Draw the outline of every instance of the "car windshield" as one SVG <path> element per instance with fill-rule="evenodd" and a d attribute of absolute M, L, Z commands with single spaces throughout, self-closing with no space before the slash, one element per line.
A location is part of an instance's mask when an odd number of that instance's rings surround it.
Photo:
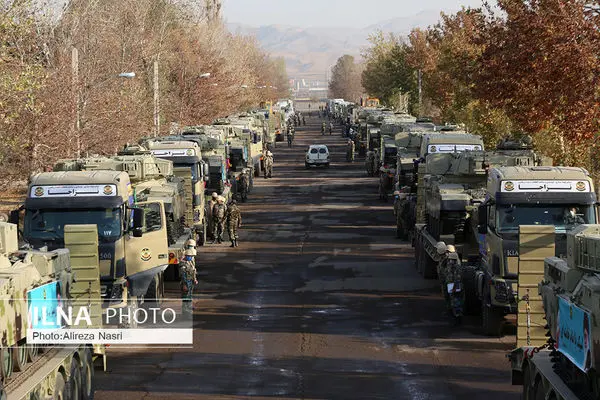
<path fill-rule="evenodd" d="M 595 223 L 595 216 L 592 206 L 587 206 L 562 204 L 560 205 L 517 205 L 498 206 L 496 215 L 498 230 L 501 233 L 514 233 L 518 232 L 519 225 L 555 225 L 557 232 L 565 232 L 580 224 L 591 224 Z"/>
<path fill-rule="evenodd" d="M 121 236 L 121 210 L 117 208 L 115 209 L 68 210 L 64 209 L 48 210 L 27 210 L 25 217 L 24 230 L 25 236 L 33 239 L 46 240 L 62 239 L 64 236 L 64 226 L 71 224 L 97 224 L 99 237 L 102 241 L 113 241 L 117 239 Z"/>

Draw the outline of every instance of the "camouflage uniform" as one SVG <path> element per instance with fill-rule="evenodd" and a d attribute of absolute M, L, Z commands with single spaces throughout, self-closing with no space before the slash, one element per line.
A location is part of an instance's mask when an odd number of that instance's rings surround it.
<path fill-rule="evenodd" d="M 230 206 L 227 211 L 227 216 L 226 218 L 229 237 L 232 243 L 231 247 L 238 247 L 238 235 L 237 230 L 241 227 L 242 221 L 241 212 L 239 208 L 234 201 Z"/>
<path fill-rule="evenodd" d="M 197 282 L 196 274 L 197 272 L 195 265 L 195 260 L 190 261 L 186 260 L 180 262 L 181 289 L 182 293 L 182 312 L 184 315 L 191 316 L 193 309 L 193 305 L 192 300 L 194 287 Z"/>
<path fill-rule="evenodd" d="M 239 191 L 240 197 L 242 202 L 246 202 L 248 194 L 249 190 L 249 179 L 247 174 L 244 170 L 240 176 L 239 183 Z"/>
<path fill-rule="evenodd" d="M 267 154 L 264 159 L 264 176 L 266 180 L 266 178 L 270 178 L 272 177 L 273 163 L 273 158 L 272 154 Z"/>
<path fill-rule="evenodd" d="M 374 174 L 374 168 L 373 170 L 374 162 L 374 152 L 370 151 L 366 154 L 365 165 L 368 176 L 373 176 Z"/>
<path fill-rule="evenodd" d="M 440 261 L 438 268 L 438 272 L 442 286 L 442 291 L 448 307 L 451 313 L 456 317 L 462 317 L 464 305 L 464 292 L 462 282 L 462 270 L 458 254 L 454 252 L 447 252 Z M 454 288 L 452 293 L 448 293 L 448 284 L 453 284 Z"/>
<path fill-rule="evenodd" d="M 225 220 L 227 209 L 226 205 L 221 202 L 217 202 L 213 207 L 212 213 L 214 242 L 222 243 L 225 224 Z"/>
<path fill-rule="evenodd" d="M 294 139 L 294 135 L 295 133 L 293 129 L 288 133 L 287 137 L 288 147 L 292 148 L 292 143 Z"/>
<path fill-rule="evenodd" d="M 354 161 L 355 145 L 353 141 L 349 141 L 347 145 L 346 160 L 351 162 Z"/>

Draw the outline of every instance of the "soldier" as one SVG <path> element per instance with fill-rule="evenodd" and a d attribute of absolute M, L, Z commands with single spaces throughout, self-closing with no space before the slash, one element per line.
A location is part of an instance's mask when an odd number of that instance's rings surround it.
<path fill-rule="evenodd" d="M 218 196 L 217 202 L 213 207 L 212 215 L 213 225 L 213 235 L 214 239 L 212 244 L 221 244 L 223 240 L 223 233 L 225 224 L 225 220 L 227 209 L 226 205 L 224 204 L 225 200 L 223 196 Z"/>
<path fill-rule="evenodd" d="M 584 224 L 585 222 L 583 218 L 579 215 L 577 213 L 577 208 L 575 207 L 569 207 L 565 212 L 565 225 L 569 226 L 576 225 Z"/>
<path fill-rule="evenodd" d="M 232 200 L 232 201 L 227 211 L 227 225 L 229 237 L 231 241 L 231 247 L 238 247 L 238 238 L 237 229 L 241 228 L 242 222 L 241 212 L 237 204 L 236 200 Z"/>
<path fill-rule="evenodd" d="M 321 126 L 321 131 L 322 135 L 325 135 L 326 125 L 324 121 Z"/>
<path fill-rule="evenodd" d="M 269 151 L 267 151 L 265 156 L 264 159 L 264 167 L 265 165 L 264 173 L 264 177 L 265 179 L 270 178 L 272 177 L 273 161 L 273 154 Z"/>
<path fill-rule="evenodd" d="M 197 279 L 195 262 L 196 250 L 194 249 L 185 249 L 184 257 L 180 264 L 180 268 L 182 300 L 182 314 L 186 317 L 191 317 L 193 312 L 193 303 L 192 298 L 194 286 L 198 283 Z"/>
<path fill-rule="evenodd" d="M 349 162 L 353 162 L 354 160 L 354 158 L 355 146 L 353 141 L 349 139 L 347 143 L 346 160 Z"/>
<path fill-rule="evenodd" d="M 448 308 L 451 314 L 455 318 L 455 323 L 460 324 L 462 319 L 464 304 L 464 293 L 462 285 L 462 271 L 459 257 L 453 245 L 446 245 L 441 241 L 437 246 L 437 251 L 440 256 L 440 261 L 438 265 L 438 273 L 442 287 L 442 291 L 446 300 Z"/>
<path fill-rule="evenodd" d="M 246 170 L 243 170 L 240 176 L 239 181 L 239 190 L 240 198 L 242 202 L 246 202 L 249 190 L 249 180 L 248 175 Z"/>
<path fill-rule="evenodd" d="M 365 166 L 368 176 L 374 176 L 374 171 L 373 167 L 374 163 L 374 152 L 370 151 L 366 153 Z"/>
<path fill-rule="evenodd" d="M 329 135 L 331 135 L 333 131 L 333 124 L 334 123 L 330 122 L 329 127 Z"/>
<path fill-rule="evenodd" d="M 306 120 L 304 115 L 302 115 L 302 125 L 305 126 L 306 126 Z"/>
<path fill-rule="evenodd" d="M 211 200 L 209 200 L 207 210 L 207 218 L 208 222 L 207 231 L 213 240 L 216 239 L 212 236 L 213 234 L 213 228 L 214 230 L 213 223 L 212 212 L 215 204 L 217 203 L 218 194 L 214 191 L 211 195 Z"/>
<path fill-rule="evenodd" d="M 294 138 L 295 132 L 295 131 L 293 128 L 288 134 L 287 136 L 288 146 L 290 148 L 292 147 L 292 143 Z"/>

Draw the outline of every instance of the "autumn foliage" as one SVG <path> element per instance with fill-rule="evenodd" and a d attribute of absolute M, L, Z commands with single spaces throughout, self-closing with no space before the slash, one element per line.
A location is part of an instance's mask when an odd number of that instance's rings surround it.
<path fill-rule="evenodd" d="M 440 23 L 425 30 L 416 29 L 401 44 L 401 51 L 393 57 L 403 65 L 395 70 L 395 76 L 401 81 L 395 89 L 411 92 L 411 110 L 417 114 L 434 116 L 439 122 L 463 123 L 472 131 L 482 134 L 490 146 L 500 137 L 513 133 L 531 133 L 540 148 L 560 163 L 594 167 L 594 149 L 590 158 L 589 148 L 595 149 L 600 112 L 598 79 L 600 75 L 600 15 L 594 3 L 578 0 L 498 0 L 495 6 L 486 5 L 481 9 L 466 8 L 452 15 L 442 14 Z M 422 90 L 421 103 L 416 95 L 418 70 L 422 77 Z M 373 70 L 377 70 L 375 57 L 366 59 L 367 64 L 374 63 Z M 365 85 L 371 92 L 376 93 L 376 88 Z M 374 43 L 371 48 L 381 47 L 381 43 Z M 412 73 L 407 75 L 405 67 L 410 67 Z M 362 78 L 372 81 L 373 75 Z M 388 46 L 399 46 L 397 41 Z"/>
<path fill-rule="evenodd" d="M 253 38 L 231 34 L 208 7 L 214 1 L 134 0 L 127 1 L 107 0 L 98 1 L 70 0 L 67 8 L 53 14 L 36 6 L 39 2 L 23 0 L 0 2 L 0 170 L 4 183 L 25 178 L 27 174 L 51 166 L 59 157 L 72 157 L 78 155 L 111 153 L 125 144 L 152 133 L 154 126 L 154 63 L 158 61 L 161 134 L 168 133 L 172 122 L 180 125 L 208 123 L 215 118 L 256 105 L 262 100 L 279 98 L 288 95 L 285 65 L 281 59 L 272 59 L 261 50 Z M 78 76 L 76 80 L 72 64 L 73 47 L 78 50 Z M 135 72 L 135 78 L 118 77 L 125 72 Z"/>

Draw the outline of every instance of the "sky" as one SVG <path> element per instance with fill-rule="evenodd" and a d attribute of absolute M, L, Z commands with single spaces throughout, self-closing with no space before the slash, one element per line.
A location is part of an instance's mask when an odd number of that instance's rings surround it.
<path fill-rule="evenodd" d="M 277 24 L 305 27 L 321 26 L 334 27 L 351 27 L 363 28 L 378 22 L 399 17 L 411 17 L 422 11 L 436 10 L 457 11 L 462 5 L 469 6 L 481 6 L 482 0 L 224 0 L 223 14 L 227 22 L 258 26 Z"/>

